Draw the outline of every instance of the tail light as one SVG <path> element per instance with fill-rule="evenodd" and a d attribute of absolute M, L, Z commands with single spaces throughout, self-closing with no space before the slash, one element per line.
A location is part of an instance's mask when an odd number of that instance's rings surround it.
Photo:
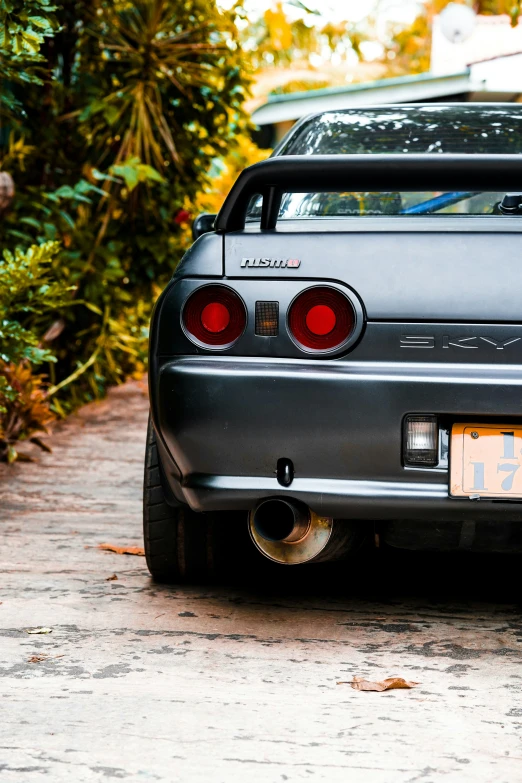
<path fill-rule="evenodd" d="M 182 316 L 182 322 L 186 333 L 193 341 L 209 348 L 221 348 L 228 347 L 240 337 L 246 327 L 246 310 L 242 300 L 234 291 L 227 287 L 220 285 L 208 285 L 198 289 L 189 297 L 184 306 Z"/>
<path fill-rule="evenodd" d="M 301 348 L 311 351 L 328 351 L 339 347 L 348 340 L 354 329 L 356 319 L 354 310 L 349 300 L 341 292 L 336 289 L 324 286 L 319 286 L 306 290 L 297 296 L 290 307 L 288 318 L 288 324 L 291 335 Z"/>

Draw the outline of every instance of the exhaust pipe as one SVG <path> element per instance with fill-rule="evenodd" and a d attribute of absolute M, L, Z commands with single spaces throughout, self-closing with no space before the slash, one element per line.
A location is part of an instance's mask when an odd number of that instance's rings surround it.
<path fill-rule="evenodd" d="M 260 552 L 272 561 L 283 564 L 299 564 L 317 560 L 329 542 L 333 532 L 333 519 L 324 517 L 320 517 L 301 502 L 279 498 L 274 498 L 261 501 L 249 514 L 249 527 L 251 538 Z"/>

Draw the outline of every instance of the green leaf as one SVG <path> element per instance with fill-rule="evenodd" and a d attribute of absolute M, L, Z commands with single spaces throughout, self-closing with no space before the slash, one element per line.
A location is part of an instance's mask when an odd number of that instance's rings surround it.
<path fill-rule="evenodd" d="M 122 176 L 129 191 L 131 191 L 136 187 L 139 182 L 155 181 L 163 183 L 165 180 L 158 171 L 148 164 L 143 164 L 138 157 L 133 156 L 121 164 L 111 166 L 110 172 Z"/>
<path fill-rule="evenodd" d="M 148 180 L 155 181 L 163 183 L 165 180 L 158 171 L 151 166 L 147 164 L 140 164 L 138 168 L 140 181 L 144 181 Z"/>
<path fill-rule="evenodd" d="M 103 173 L 99 171 L 95 168 L 91 169 L 91 173 L 94 178 L 99 181 L 105 180 L 115 182 L 121 181 L 115 177 Z"/>
<path fill-rule="evenodd" d="M 67 224 L 71 230 L 74 230 L 76 226 L 74 221 L 72 217 L 65 211 L 60 209 L 59 214 L 62 218 Z"/>
<path fill-rule="evenodd" d="M 14 37 L 13 46 L 13 50 L 15 54 L 20 54 L 23 50 L 23 39 L 21 34 L 17 33 Z"/>
<path fill-rule="evenodd" d="M 40 45 L 43 41 L 42 37 L 35 35 L 25 30 L 22 34 L 22 42 L 26 49 L 35 54 L 39 53 Z"/>
<path fill-rule="evenodd" d="M 105 119 L 108 125 L 112 125 L 118 120 L 120 113 L 117 107 L 110 105 L 104 107 L 103 114 Z"/>
<path fill-rule="evenodd" d="M 76 194 L 96 193 L 104 197 L 107 195 L 105 191 L 92 184 L 85 180 L 80 180 L 77 184 L 74 189 Z"/>
<path fill-rule="evenodd" d="M 60 198 L 74 198 L 76 195 L 75 190 L 71 186 L 65 185 L 55 190 L 53 196 Z"/>
<path fill-rule="evenodd" d="M 49 20 L 41 16 L 28 16 L 28 20 L 31 24 L 36 26 L 39 28 L 47 30 L 52 30 Z"/>
<path fill-rule="evenodd" d="M 91 203 L 90 199 L 78 192 L 78 188 L 73 188 L 67 185 L 65 185 L 55 190 L 53 196 L 59 199 L 71 199 L 82 202 L 87 203 Z"/>
<path fill-rule="evenodd" d="M 98 315 L 103 315 L 103 311 L 98 307 L 92 303 L 86 301 L 84 303 L 87 308 L 88 309 Z"/>
<path fill-rule="evenodd" d="M 88 104 L 83 110 L 79 116 L 79 121 L 82 122 L 99 113 L 106 109 L 106 105 L 104 101 L 97 99 Z"/>
<path fill-rule="evenodd" d="M 3 38 L 2 44 L 5 49 L 9 49 L 11 44 L 11 38 L 8 25 L 7 18 L 4 23 Z"/>
<path fill-rule="evenodd" d="M 47 349 L 36 347 L 28 347 L 25 352 L 24 358 L 28 359 L 31 363 L 36 364 L 41 364 L 45 362 L 57 362 L 56 357 Z"/>
<path fill-rule="evenodd" d="M 127 188 L 131 191 L 135 188 L 139 181 L 139 176 L 137 166 L 130 164 L 123 164 L 121 165 L 115 165 L 111 167 L 110 171 L 120 176 L 124 179 Z"/>
<path fill-rule="evenodd" d="M 41 222 L 32 217 L 26 216 L 24 216 L 19 219 L 19 223 L 23 223 L 31 226 L 37 230 L 41 230 L 42 226 Z"/>

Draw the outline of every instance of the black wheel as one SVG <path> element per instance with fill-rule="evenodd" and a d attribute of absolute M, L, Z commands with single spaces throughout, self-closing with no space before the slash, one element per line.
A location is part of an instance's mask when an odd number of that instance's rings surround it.
<path fill-rule="evenodd" d="M 145 460 L 143 518 L 145 556 L 150 573 L 155 581 L 163 583 L 174 583 L 207 581 L 224 572 L 228 565 L 241 564 L 241 550 L 250 545 L 247 533 L 246 515 L 241 513 L 196 513 L 187 506 L 174 507 L 166 502 L 160 475 L 160 463 L 154 428 L 149 416 Z"/>

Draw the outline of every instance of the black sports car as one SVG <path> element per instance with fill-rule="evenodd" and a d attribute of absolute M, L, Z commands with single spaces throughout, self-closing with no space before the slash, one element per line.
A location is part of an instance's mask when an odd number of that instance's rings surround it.
<path fill-rule="evenodd" d="M 153 317 L 150 352 L 151 421 L 148 434 L 145 479 L 144 526 L 147 561 L 154 579 L 171 581 L 204 576 L 238 540 L 279 563 L 293 564 L 343 558 L 368 538 L 396 547 L 498 551 L 522 549 L 522 105 L 432 104 L 423 106 L 385 106 L 326 113 L 305 119 L 291 130 L 270 159 L 246 169 L 237 180 L 218 216 L 201 216 L 194 225 L 197 239 L 159 300 Z"/>

